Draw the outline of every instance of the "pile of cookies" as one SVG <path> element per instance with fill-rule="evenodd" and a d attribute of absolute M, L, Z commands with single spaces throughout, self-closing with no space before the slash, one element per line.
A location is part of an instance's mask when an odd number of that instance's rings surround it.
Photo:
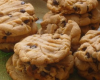
<path fill-rule="evenodd" d="M 43 22 L 41 23 L 41 27 L 42 27 L 40 31 L 39 32 L 40 34 L 47 33 L 53 33 L 57 32 L 57 33 L 61 33 L 60 31 L 58 32 L 59 26 L 61 29 L 61 27 L 65 27 L 69 20 L 75 21 L 79 26 L 81 30 L 81 33 L 79 30 L 75 32 L 79 33 L 78 34 L 77 36 L 81 35 L 81 37 L 85 35 L 88 30 L 97 30 L 99 28 L 100 18 L 99 20 L 100 16 L 100 12 L 97 8 L 98 2 L 97 0 L 92 1 L 94 0 L 91 0 L 87 1 L 89 0 L 84 1 L 80 0 L 82 1 L 78 0 L 80 1 L 72 0 L 68 1 L 68 0 L 67 1 L 59 0 L 48 0 L 47 3 L 47 7 L 51 10 L 45 14 L 43 18 Z M 75 40 L 78 42 L 74 44 L 72 42 L 72 46 L 71 48 L 73 52 L 75 52 L 79 46 L 81 44 L 77 43 L 79 42 L 79 40 Z M 61 16 L 65 17 L 60 21 L 57 21 L 59 17 L 63 17 Z M 68 32 L 67 30 L 65 33 Z M 56 19 L 56 24 L 55 22 Z M 74 37 L 76 37 L 75 35 Z M 80 40 L 80 37 L 79 38 Z"/>
<path fill-rule="evenodd" d="M 100 31 L 95 31 L 98 29 L 100 21 L 99 18 L 100 17 L 99 10 L 95 7 L 97 7 L 98 1 L 96 0 L 48 0 L 47 2 L 47 6 L 51 11 L 48 12 L 44 15 L 43 20 L 41 23 L 41 27 L 37 32 L 37 34 L 33 34 L 36 30 L 36 28 L 32 28 L 32 33 L 33 31 L 32 35 L 26 37 L 19 42 L 16 43 L 14 47 L 14 53 L 12 57 L 8 60 L 6 65 L 7 71 L 12 78 L 14 80 L 67 80 L 70 74 L 73 73 L 74 63 L 78 70 L 80 75 L 88 79 L 89 80 L 100 80 L 99 77 L 100 72 L 99 69 L 99 60 L 100 62 L 99 55 L 99 43 Z M 31 18 L 32 16 L 32 21 L 30 19 L 29 21 L 25 19 L 29 27 L 31 23 L 32 22 L 36 23 L 34 22 L 36 18 L 30 14 L 30 16 Z M 25 4 L 25 3 L 20 1 L 24 6 Z M 31 12 L 29 7 L 27 11 Z M 24 16 L 24 18 L 30 17 L 29 16 Z M 24 33 L 22 28 L 21 27 L 22 32 L 19 33 Z M 26 29 L 28 30 L 26 26 L 24 30 Z M 83 36 L 85 33 L 87 32 L 85 36 Z M 88 32 L 87 33 L 88 29 L 89 30 L 91 31 Z M 14 1 L 18 1 L 20 0 L 16 0 Z M 17 6 L 17 8 L 21 8 L 19 7 Z M 24 14 L 26 11 L 22 13 Z M 27 8 L 28 7 L 24 8 L 27 9 Z M 74 55 L 71 54 L 74 53 Z M 14 20 L 16 19 L 15 17 Z M 94 29 L 92 30 L 89 29 Z M 73 52 L 76 51 L 75 53 Z"/>
<path fill-rule="evenodd" d="M 69 76 L 69 74 L 73 72 L 74 58 L 72 54 L 71 56 L 70 45 L 70 37 L 68 35 L 64 34 L 65 35 L 55 34 L 56 35 L 49 34 L 45 34 L 41 35 L 35 34 L 37 35 L 32 35 L 15 44 L 14 51 L 15 52 L 13 56 L 9 59 L 6 65 L 7 70 L 10 76 L 15 80 L 66 80 Z"/>
<path fill-rule="evenodd" d="M 25 3 L 24 1 L 16 0 L 1 0 L 0 3 L 0 50 L 9 51 L 13 50 L 14 44 L 22 39 L 27 36 L 32 34 L 37 33 L 37 27 L 35 22 L 38 18 L 35 15 L 34 11 L 34 7 L 29 3 Z"/>
<path fill-rule="evenodd" d="M 81 34 L 82 36 L 89 30 L 97 30 L 99 27 L 100 18 L 99 20 L 100 16 L 100 12 L 97 8 L 98 2 L 97 0 L 66 0 L 68 1 L 64 0 L 48 0 L 47 3 L 47 7 L 52 11 L 47 12 L 44 16 L 43 20 L 49 19 L 51 16 L 59 14 L 60 15 L 65 17 L 66 18 L 66 22 L 69 20 L 73 20 L 80 26 L 81 30 Z M 45 28 L 44 27 L 43 25 L 43 28 L 44 29 L 47 29 Z"/>

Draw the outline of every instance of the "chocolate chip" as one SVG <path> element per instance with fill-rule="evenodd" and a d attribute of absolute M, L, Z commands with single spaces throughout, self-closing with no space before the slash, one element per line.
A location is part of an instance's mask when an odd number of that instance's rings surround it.
<path fill-rule="evenodd" d="M 32 65 L 32 70 L 36 70 L 37 68 L 37 66 L 36 65 Z"/>
<path fill-rule="evenodd" d="M 95 51 L 98 52 L 100 52 L 100 50 Z"/>
<path fill-rule="evenodd" d="M 61 35 L 63 35 L 62 32 Z"/>
<path fill-rule="evenodd" d="M 11 35 L 13 33 L 8 32 L 4 34 L 8 35 L 7 36 Z"/>
<path fill-rule="evenodd" d="M 88 48 L 86 47 L 82 48 L 82 50 L 84 51 Z"/>
<path fill-rule="evenodd" d="M 93 26 L 91 26 L 91 29 L 93 30 L 97 29 Z"/>
<path fill-rule="evenodd" d="M 33 45 L 29 47 L 33 49 L 36 48 L 38 47 L 36 45 Z"/>
<path fill-rule="evenodd" d="M 26 3 L 23 1 L 22 0 L 21 5 L 24 5 Z"/>
<path fill-rule="evenodd" d="M 59 5 L 59 3 L 55 0 L 53 0 L 53 4 L 55 5 Z"/>
<path fill-rule="evenodd" d="M 75 6 L 72 8 L 76 11 L 81 10 L 76 6 Z"/>
<path fill-rule="evenodd" d="M 94 70 L 91 68 L 89 68 L 88 71 L 88 73 L 92 73 Z"/>
<path fill-rule="evenodd" d="M 55 77 L 55 80 L 59 80 L 60 79 Z"/>
<path fill-rule="evenodd" d="M 7 36 L 3 36 L 2 40 L 3 39 L 7 39 Z"/>
<path fill-rule="evenodd" d="M 93 80 L 96 80 L 95 76 L 94 78 L 93 76 Z"/>
<path fill-rule="evenodd" d="M 24 23 L 26 24 L 31 20 L 24 20 Z"/>
<path fill-rule="evenodd" d="M 63 26 L 65 27 L 66 23 L 66 21 L 62 21 Z"/>
<path fill-rule="evenodd" d="M 41 70 L 40 75 L 44 77 L 49 73 L 47 73 L 43 71 L 42 72 Z"/>
<path fill-rule="evenodd" d="M 92 58 L 94 63 L 96 63 L 94 64 L 98 66 L 96 67 L 98 67 L 99 60 L 98 62 L 97 58 Z"/>
<path fill-rule="evenodd" d="M 10 17 L 12 17 L 12 15 L 10 14 L 7 15 Z"/>
<path fill-rule="evenodd" d="M 50 71 L 51 67 L 50 66 L 46 66 L 45 69 L 48 71 Z"/>
<path fill-rule="evenodd" d="M 38 80 L 40 79 L 36 79 L 34 80 Z"/>
<path fill-rule="evenodd" d="M 63 68 L 64 72 L 66 69 L 64 66 Z"/>
<path fill-rule="evenodd" d="M 87 6 L 87 11 L 89 11 L 89 6 Z"/>
<path fill-rule="evenodd" d="M 87 58 L 90 58 L 90 54 L 87 52 L 86 54 Z"/>
<path fill-rule="evenodd" d="M 21 9 L 20 12 L 24 13 L 27 12 L 23 9 Z"/>
<path fill-rule="evenodd" d="M 95 58 L 92 58 L 94 63 L 97 63 L 99 61 Z"/>
<path fill-rule="evenodd" d="M 88 16 L 91 20 L 92 16 L 92 13 L 90 12 L 89 11 Z"/>
<path fill-rule="evenodd" d="M 59 37 L 55 37 L 57 38 L 53 38 L 55 39 L 59 39 Z"/>

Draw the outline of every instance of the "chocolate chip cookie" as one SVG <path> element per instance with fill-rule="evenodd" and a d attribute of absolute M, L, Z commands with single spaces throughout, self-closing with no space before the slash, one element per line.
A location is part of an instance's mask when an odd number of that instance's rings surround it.
<path fill-rule="evenodd" d="M 14 44 L 16 43 L 0 43 L 0 50 L 7 52 L 9 52 L 13 51 L 14 47 Z"/>
<path fill-rule="evenodd" d="M 18 54 L 21 60 L 21 61 L 26 62 L 31 62 L 29 63 L 38 65 L 42 64 L 46 64 L 51 63 L 58 62 L 66 56 L 70 54 L 70 45 L 71 45 L 70 41 L 70 37 L 68 35 L 64 34 L 54 34 L 56 35 L 50 34 L 42 34 L 44 35 L 34 34 L 36 35 L 32 35 L 25 38 L 20 42 L 19 41 L 16 45 L 15 43 L 14 51 L 17 55 Z"/>
<path fill-rule="evenodd" d="M 100 51 L 99 53 L 100 49 L 100 31 L 94 30 L 89 30 L 85 35 L 85 37 L 84 35 L 80 41 L 81 46 L 80 46 L 76 52 L 74 53 L 75 59 L 75 66 L 77 67 L 79 74 L 83 77 L 84 77 L 89 80 L 100 80 L 100 76 L 99 78 L 100 72 L 100 56 L 99 58 L 100 54 Z"/>
<path fill-rule="evenodd" d="M 10 58 L 9 59 L 6 64 L 6 68 L 9 75 L 10 75 L 13 80 L 36 80 L 34 78 L 29 76 L 29 75 L 26 74 L 28 73 L 22 72 L 20 71 L 15 68 L 12 63 L 12 57 Z"/>
<path fill-rule="evenodd" d="M 53 33 L 66 34 L 70 36 L 71 38 L 71 44 L 74 45 L 78 44 L 80 38 L 81 32 L 81 31 L 78 25 L 75 21 L 69 20 L 67 21 L 65 17 L 60 15 L 61 14 L 58 14 L 51 16 L 48 18 L 42 21 L 44 22 L 41 22 L 41 27 L 42 27 L 39 31 L 40 34 L 48 33 L 53 34 Z"/>
<path fill-rule="evenodd" d="M 78 71 L 78 72 L 81 76 L 86 78 L 88 80 L 100 80 L 100 76 L 99 78 L 100 72 L 100 62 L 95 60 L 95 62 L 90 62 L 92 63 L 79 60 L 76 56 L 75 61 L 75 66 L 77 67 Z"/>
<path fill-rule="evenodd" d="M 71 14 L 72 13 L 83 14 L 90 11 L 95 8 L 97 7 L 98 3 L 98 1 L 96 0 L 83 0 L 85 1 L 81 0 L 48 0 L 47 2 L 47 6 L 52 12 L 57 13 Z"/>
<path fill-rule="evenodd" d="M 6 45 L 3 45 L 3 48 L 1 44 L 10 44 L 15 43 L 19 41 L 25 37 L 31 34 L 33 34 L 37 33 L 38 28 L 37 27 L 36 23 L 34 22 L 38 19 L 35 15 L 34 7 L 29 3 L 25 3 L 24 1 L 18 0 L 1 0 L 0 3 L 0 11 L 1 9 L 0 14 L 0 44 L 1 48 L 0 49 L 6 48 Z"/>
<path fill-rule="evenodd" d="M 91 24 L 86 26 L 80 27 L 81 29 L 81 36 L 83 36 L 90 30 L 98 30 L 99 26 L 100 26 L 99 23 L 94 23 L 96 24 Z"/>
<path fill-rule="evenodd" d="M 60 14 L 60 15 L 65 17 L 67 21 L 70 20 L 74 20 L 80 27 L 85 26 L 92 24 L 99 23 L 100 17 L 100 10 L 96 9 L 93 9 L 93 10 L 87 13 L 83 14 Z M 44 15 L 43 20 L 48 19 L 52 16 L 55 15 L 56 15 L 56 14 L 50 11 L 48 12 Z"/>
<path fill-rule="evenodd" d="M 36 65 L 28 63 L 24 63 L 19 59 L 18 55 L 14 54 L 12 58 L 12 61 L 13 65 L 15 68 L 16 69 L 22 72 L 23 73 L 27 73 L 27 75 L 31 76 L 29 77 L 34 77 L 35 80 L 37 79 L 40 80 L 55 80 L 59 79 L 60 80 L 67 79 L 69 77 L 70 73 L 72 73 L 74 62 L 74 57 L 71 55 L 70 55 L 66 57 L 60 61 L 56 63 L 48 64 L 40 65 Z"/>
<path fill-rule="evenodd" d="M 35 65 L 29 65 L 31 66 L 27 67 L 27 70 L 26 70 L 29 75 L 34 77 L 35 79 L 42 80 L 66 80 L 69 76 L 73 67 L 74 61 L 74 57 L 71 55 L 68 56 L 59 62 L 52 64 L 43 65 L 39 66 Z"/>
<path fill-rule="evenodd" d="M 37 19 L 37 17 L 36 17 L 34 12 L 34 8 L 30 3 L 26 3 L 22 1 L 18 0 L 13 0 L 15 1 L 11 0 L 6 0 L 6 1 L 5 3 L 0 5 L 0 9 L 2 10 L 0 13 L 0 35 L 3 36 L 7 36 L 5 35 L 10 36 L 14 36 L 23 35 L 31 31 L 31 26 L 34 20 L 35 22 Z"/>

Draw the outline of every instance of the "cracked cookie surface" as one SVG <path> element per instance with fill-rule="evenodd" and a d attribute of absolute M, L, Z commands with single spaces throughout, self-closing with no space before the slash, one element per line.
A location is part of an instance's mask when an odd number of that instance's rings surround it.
<path fill-rule="evenodd" d="M 70 41 L 70 37 L 68 35 L 64 34 L 63 35 L 61 34 L 56 34 L 54 35 L 50 34 L 46 34 L 40 35 L 36 34 L 36 35 L 29 36 L 25 38 L 20 42 L 19 41 L 16 45 L 15 43 L 14 51 L 17 55 L 18 54 L 21 60 L 21 61 L 26 62 L 31 62 L 29 63 L 38 65 L 42 64 L 46 64 L 51 63 L 58 62 L 66 56 L 70 54 L 70 44 L 71 46 Z"/>
<path fill-rule="evenodd" d="M 39 31 L 38 33 L 42 34 L 47 33 L 54 34 L 55 33 L 62 34 L 66 34 L 71 37 L 71 44 L 74 45 L 78 44 L 81 34 L 81 31 L 78 25 L 75 21 L 71 20 L 66 21 L 68 20 L 63 16 L 59 15 L 61 14 L 55 14 L 57 15 L 53 15 L 48 18 L 43 20 L 43 22 L 41 22 L 41 27 L 42 27 Z"/>

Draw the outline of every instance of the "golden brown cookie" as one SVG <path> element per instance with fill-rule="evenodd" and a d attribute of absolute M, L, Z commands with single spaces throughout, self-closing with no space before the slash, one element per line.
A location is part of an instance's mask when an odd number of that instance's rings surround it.
<path fill-rule="evenodd" d="M 14 54 L 12 58 L 13 65 L 14 65 L 16 69 L 22 72 L 26 72 L 30 77 L 34 77 L 34 79 L 43 80 L 57 80 L 55 79 L 63 80 L 64 78 L 64 80 L 68 78 L 70 73 L 71 73 L 72 68 L 73 70 L 74 61 L 74 57 L 71 55 L 70 55 L 66 57 L 62 60 L 59 62 L 50 64 L 38 65 L 34 65 L 33 63 L 33 65 L 29 63 L 24 63 L 19 59 L 18 55 Z"/>
<path fill-rule="evenodd" d="M 80 75 L 81 76 L 87 79 L 88 80 L 100 80 L 100 76 L 99 78 L 100 72 L 100 62 L 97 61 L 93 62 L 87 62 L 79 60 L 76 56 L 75 61 L 75 66 L 77 67 L 78 71 L 78 72 Z"/>
<path fill-rule="evenodd" d="M 91 11 L 87 13 L 83 14 L 61 14 L 60 12 L 60 15 L 65 17 L 67 21 L 70 20 L 74 20 L 80 27 L 85 26 L 92 24 L 99 23 L 100 19 L 100 10 L 96 8 L 97 9 L 94 9 Z M 55 15 L 57 15 L 51 11 L 48 12 L 44 15 L 43 20 L 48 19 L 52 16 Z"/>
<path fill-rule="evenodd" d="M 100 56 L 99 58 L 100 54 L 100 46 L 99 48 L 100 44 L 100 31 L 92 30 L 91 30 L 87 32 L 85 36 L 84 35 L 80 41 L 81 45 L 78 49 L 77 52 L 76 51 L 74 55 L 79 59 L 82 61 L 91 62 L 100 61 Z"/>
<path fill-rule="evenodd" d="M 22 39 L 27 36 L 33 34 L 37 33 L 38 27 L 37 29 L 37 24 L 34 22 L 38 19 L 35 15 L 34 8 L 30 3 L 25 3 L 24 1 L 18 0 L 1 0 L 0 3 L 0 11 L 1 9 L 0 14 L 0 43 L 1 47 L 0 45 L 0 50 L 6 50 L 6 47 L 8 50 L 8 45 L 12 44 L 14 45 L 14 44 Z M 9 50 L 11 49 L 12 51 L 12 48 L 9 48 Z M 5 45 L 6 43 L 7 45 Z"/>
<path fill-rule="evenodd" d="M 66 34 L 70 36 L 71 38 L 71 44 L 74 45 L 78 44 L 81 34 L 81 31 L 78 25 L 75 21 L 69 20 L 67 21 L 65 17 L 60 15 L 61 14 L 58 14 L 51 16 L 48 18 L 43 20 L 45 21 L 41 22 L 41 27 L 43 28 L 39 30 L 40 35 L 41 34 L 45 33 L 49 33 L 52 34 L 50 33 L 54 34 L 52 33 Z"/>
<path fill-rule="evenodd" d="M 70 54 L 70 37 L 68 35 L 64 34 L 54 34 L 56 35 L 48 34 L 42 34 L 44 35 L 34 34 L 36 35 L 32 35 L 25 38 L 20 42 L 19 41 L 16 45 L 15 43 L 14 50 L 14 52 L 19 55 L 19 59 L 20 58 L 22 62 L 31 62 L 29 63 L 39 65 L 53 63 L 55 62 L 58 62 L 65 57 Z"/>
<path fill-rule="evenodd" d="M 18 0 L 2 0 L 1 3 L 4 3 L 0 5 L 0 11 L 1 9 L 0 16 L 0 36 L 17 36 L 26 34 L 30 32 L 32 28 L 31 29 L 33 22 L 34 22 L 38 19 L 37 18 L 35 15 L 34 11 L 34 7 L 29 3 L 25 3 L 24 1 Z"/>
<path fill-rule="evenodd" d="M 38 66 L 34 65 L 29 66 L 27 69 L 27 73 L 31 76 L 32 76 L 36 79 L 43 80 L 65 80 L 69 77 L 70 73 L 71 69 L 72 70 L 74 62 L 74 57 L 71 55 L 68 56 L 64 59 L 59 62 L 52 64 Z"/>
<path fill-rule="evenodd" d="M 13 51 L 14 47 L 14 44 L 16 43 L 0 43 L 0 50 L 7 52 L 9 52 Z"/>
<path fill-rule="evenodd" d="M 52 12 L 57 13 L 71 14 L 72 13 L 83 14 L 88 12 L 97 7 L 98 3 L 98 1 L 96 0 L 48 0 L 47 2 L 47 6 Z"/>
<path fill-rule="evenodd" d="M 98 30 L 99 26 L 100 26 L 99 23 L 94 23 L 96 24 L 91 24 L 86 26 L 80 27 L 81 29 L 81 35 L 83 36 L 90 30 Z"/>
<path fill-rule="evenodd" d="M 17 36 L 10 36 L 4 35 L 6 36 L 0 36 L 0 43 L 14 43 L 18 42 L 24 38 L 28 36 L 36 33 L 37 31 L 37 27 L 36 23 L 33 23 L 33 27 L 32 25 L 31 29 L 32 27 L 31 31 L 26 34 Z M 10 34 L 9 32 L 8 34 Z"/>
<path fill-rule="evenodd" d="M 9 59 L 6 64 L 6 68 L 8 73 L 11 77 L 13 80 L 36 80 L 34 78 L 29 76 L 29 75 L 26 74 L 28 73 L 24 73 L 18 70 L 13 66 L 12 61 L 12 57 L 10 58 Z"/>

